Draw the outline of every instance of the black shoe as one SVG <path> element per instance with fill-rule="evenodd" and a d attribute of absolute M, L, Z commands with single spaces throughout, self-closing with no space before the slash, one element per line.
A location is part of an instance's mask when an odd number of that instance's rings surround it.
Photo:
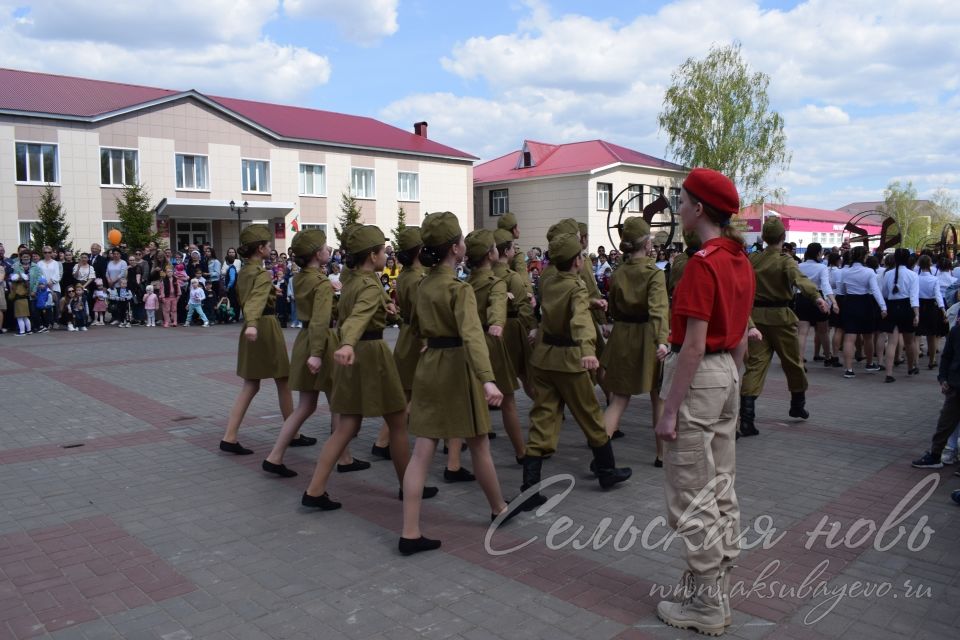
<path fill-rule="evenodd" d="M 523 457 L 515 456 L 515 459 L 518 465 L 523 465 Z"/>
<path fill-rule="evenodd" d="M 422 499 L 429 499 L 435 497 L 438 493 L 438 488 L 436 487 L 425 486 L 422 491 Z M 398 494 L 398 498 L 401 502 L 403 499 L 403 489 L 401 488 Z"/>
<path fill-rule="evenodd" d="M 844 371 L 843 376 L 845 378 L 851 379 L 856 377 L 854 371 L 849 369 Z"/>
<path fill-rule="evenodd" d="M 505 524 L 513 518 L 517 516 L 521 511 L 520 509 L 510 509 L 510 501 L 507 501 L 507 505 L 509 513 L 505 517 L 501 524 Z M 499 515 L 500 514 L 491 514 L 491 522 L 494 522 Z"/>
<path fill-rule="evenodd" d="M 885 378 L 884 382 L 887 383 L 891 383 L 895 382 L 896 379 L 893 376 L 887 375 Z"/>
<path fill-rule="evenodd" d="M 920 371 L 918 366 L 908 370 L 907 375 L 919 375 Z"/>
<path fill-rule="evenodd" d="M 265 459 L 262 463 L 262 469 L 267 472 L 286 478 L 296 477 L 299 474 L 295 471 L 288 468 L 283 464 L 275 464 Z"/>
<path fill-rule="evenodd" d="M 531 487 L 540 483 L 543 458 L 539 456 L 534 456 L 527 454 L 523 460 L 523 476 L 521 488 L 521 493 Z M 522 511 L 529 511 L 534 510 L 541 506 L 547 501 L 546 497 L 537 492 L 528 498 L 517 508 Z"/>
<path fill-rule="evenodd" d="M 363 470 L 370 468 L 371 464 L 368 462 L 362 460 L 354 459 L 351 463 L 343 465 L 337 463 L 337 471 L 340 473 L 344 473 Z"/>
<path fill-rule="evenodd" d="M 899 360 L 895 360 L 893 364 L 895 367 L 904 364 L 905 360 L 901 359 Z"/>
<path fill-rule="evenodd" d="M 805 392 L 791 392 L 791 404 L 788 415 L 791 417 L 803 419 L 805 420 L 809 418 L 809 414 L 805 409 Z"/>
<path fill-rule="evenodd" d="M 390 452 L 389 445 L 385 447 L 381 447 L 374 444 L 371 450 L 371 454 L 384 460 L 392 460 Z"/>
<path fill-rule="evenodd" d="M 625 437 L 625 433 L 623 432 L 619 429 L 618 429 L 614 431 L 614 433 L 609 437 L 612 439 L 617 439 Z"/>
<path fill-rule="evenodd" d="M 835 368 L 842 368 L 842 364 L 839 358 L 840 357 L 834 357 L 832 360 L 830 367 Z"/>
<path fill-rule="evenodd" d="M 398 546 L 399 550 L 402 555 L 407 556 L 426 551 L 438 549 L 441 545 L 441 541 L 429 539 L 422 536 L 417 539 L 409 539 L 400 537 Z"/>
<path fill-rule="evenodd" d="M 939 456 L 935 457 L 932 453 L 928 451 L 920 458 L 912 462 L 911 466 L 915 468 L 928 469 L 939 469 L 943 468 L 943 464 Z"/>
<path fill-rule="evenodd" d="M 819 361 L 823 361 L 826 359 L 820 356 L 814 356 L 813 361 L 817 362 Z"/>
<path fill-rule="evenodd" d="M 615 459 L 611 442 L 609 440 L 601 447 L 592 448 L 598 480 L 602 489 L 608 489 L 619 483 L 623 482 L 630 478 L 633 471 L 629 468 L 617 468 L 615 465 Z"/>
<path fill-rule="evenodd" d="M 477 478 L 470 471 L 462 467 L 454 472 L 446 468 L 444 469 L 444 480 L 449 483 L 473 481 Z"/>
<path fill-rule="evenodd" d="M 291 447 L 305 447 L 314 445 L 319 441 L 315 438 L 306 436 L 302 434 L 296 438 L 292 439 L 289 445 Z"/>
<path fill-rule="evenodd" d="M 328 493 L 324 492 L 321 496 L 312 496 L 304 492 L 301 500 L 301 504 L 306 507 L 318 508 L 322 510 L 335 510 L 341 508 L 342 504 L 330 499 Z"/>
<path fill-rule="evenodd" d="M 226 452 L 238 455 L 249 455 L 254 453 L 254 451 L 241 446 L 239 442 L 229 443 L 225 441 L 221 440 L 219 446 L 220 450 Z"/>
<path fill-rule="evenodd" d="M 663 462 L 660 458 L 656 458 L 653 464 L 654 467 L 658 468 L 662 468 L 663 466 Z"/>
<path fill-rule="evenodd" d="M 869 373 L 874 373 L 878 372 L 882 370 L 879 364 L 874 362 L 875 363 L 869 363 L 865 366 L 864 370 Z"/>
<path fill-rule="evenodd" d="M 744 437 L 754 436 L 759 435 L 759 431 L 755 426 L 755 396 L 741 396 L 740 415 L 740 424 L 739 433 Z"/>
<path fill-rule="evenodd" d="M 497 434 L 493 431 L 489 431 L 491 432 L 488 432 L 488 439 L 490 440 L 495 439 L 497 438 Z M 466 446 L 466 443 L 464 443 L 464 446 Z"/>

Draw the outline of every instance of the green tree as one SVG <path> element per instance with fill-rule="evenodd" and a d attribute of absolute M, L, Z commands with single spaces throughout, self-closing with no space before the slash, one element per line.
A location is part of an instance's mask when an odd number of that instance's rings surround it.
<path fill-rule="evenodd" d="M 352 194 L 349 185 L 346 190 L 341 193 L 340 209 L 342 214 L 338 217 L 339 227 L 334 228 L 336 238 L 339 246 L 343 246 L 342 233 L 344 228 L 348 225 L 360 222 L 362 213 L 360 204 Z"/>
<path fill-rule="evenodd" d="M 917 190 L 909 180 L 904 184 L 899 181 L 892 181 L 884 191 L 884 203 L 878 208 L 897 222 L 892 232 L 903 234 L 900 246 L 919 250 L 928 245 L 939 242 L 944 225 L 956 221 L 956 200 L 952 199 L 946 191 L 935 192 L 932 200 L 919 200 Z"/>
<path fill-rule="evenodd" d="M 124 240 L 130 250 L 144 249 L 150 241 L 159 242 L 160 236 L 155 227 L 155 215 L 150 202 L 150 194 L 143 184 L 135 184 L 124 187 L 121 197 L 116 198 L 117 214 Z"/>
<path fill-rule="evenodd" d="M 690 167 L 704 166 L 718 170 L 732 179 L 738 187 L 743 204 L 784 197 L 782 191 L 768 186 L 767 177 L 772 170 L 787 170 L 791 156 L 787 148 L 783 117 L 779 113 L 770 109 L 767 93 L 770 77 L 761 72 L 752 72 L 742 57 L 739 43 L 721 47 L 715 45 L 703 61 L 689 58 L 674 71 L 658 119 L 659 127 L 668 135 L 668 152 L 681 163 Z"/>
<path fill-rule="evenodd" d="M 65 213 L 62 204 L 58 199 L 52 186 L 48 184 L 43 191 L 37 208 L 38 222 L 32 226 L 31 243 L 33 250 L 41 254 L 43 246 L 49 246 L 55 250 L 61 249 L 72 250 L 72 244 L 69 240 L 69 226 L 66 222 Z"/>
<path fill-rule="evenodd" d="M 398 208 L 397 217 L 397 226 L 390 230 L 392 235 L 391 243 L 395 251 L 399 251 L 399 247 L 397 241 L 400 234 L 406 227 L 405 220 L 406 218 L 404 209 L 401 203 Z"/>

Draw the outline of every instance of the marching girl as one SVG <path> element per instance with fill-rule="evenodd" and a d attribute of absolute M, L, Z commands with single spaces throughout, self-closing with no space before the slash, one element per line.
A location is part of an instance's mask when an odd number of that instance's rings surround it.
<path fill-rule="evenodd" d="M 494 275 L 506 281 L 508 290 L 507 319 L 503 337 L 512 366 L 520 381 L 527 396 L 532 399 L 534 394 L 529 372 L 529 360 L 532 353 L 532 346 L 537 334 L 537 321 L 529 292 L 529 280 L 525 270 L 521 273 L 515 271 L 508 266 L 513 263 L 516 252 L 513 232 L 499 228 L 493 232 L 498 252 L 498 259 L 493 265 Z M 516 456 L 522 460 L 523 450 Z"/>
<path fill-rule="evenodd" d="M 382 416 L 390 428 L 390 451 L 398 481 L 402 485 L 409 457 L 406 422 L 406 399 L 393 357 L 383 337 L 387 314 L 395 315 L 395 306 L 389 302 L 379 282 L 379 275 L 386 261 L 385 238 L 378 226 L 364 225 L 345 230 L 343 238 L 348 252 L 347 264 L 352 273 L 342 290 L 338 305 L 340 346 L 334 354 L 333 385 L 329 410 L 340 415 L 339 425 L 321 449 L 311 481 L 301 500 L 302 505 L 327 510 L 339 509 L 342 504 L 332 500 L 326 492 L 326 486 L 334 464 L 357 433 L 364 417 Z M 423 497 L 433 497 L 438 492 L 435 487 L 423 488 Z M 398 495 L 402 501 L 404 493 L 402 487 Z"/>
<path fill-rule="evenodd" d="M 827 258 L 829 282 L 834 293 L 835 308 L 831 308 L 830 316 L 828 320 L 828 328 L 833 328 L 833 334 L 830 343 L 834 355 L 829 359 L 825 359 L 824 366 L 834 368 L 842 367 L 839 356 L 842 350 L 843 336 L 842 321 L 843 297 L 840 293 L 840 285 L 844 271 L 842 267 L 843 259 L 840 254 L 831 252 Z"/>
<path fill-rule="evenodd" d="M 919 320 L 919 277 L 907 266 L 910 253 L 908 249 L 899 248 L 894 251 L 894 266 L 882 275 L 881 292 L 887 304 L 887 314 L 881 323 L 882 329 L 887 335 L 885 366 L 886 372 L 885 383 L 894 382 L 893 371 L 895 354 L 902 335 L 908 365 L 908 375 L 914 375 L 920 371 L 916 366 L 917 356 L 914 334 Z M 930 258 L 924 255 L 920 262 L 926 264 L 929 276 Z M 940 305 L 942 315 L 942 297 Z"/>
<path fill-rule="evenodd" d="M 873 334 L 876 330 L 876 309 L 874 301 L 881 311 L 881 319 L 886 317 L 887 307 L 877 282 L 876 272 L 864 266 L 866 250 L 863 246 L 853 247 L 850 253 L 850 266 L 844 269 L 840 286 L 840 293 L 844 295 L 842 313 L 844 378 L 855 378 L 852 366 L 857 335 L 862 336 L 865 354 L 869 363 L 866 370 L 871 373 L 879 370 L 879 366 L 871 367 L 874 361 Z"/>
<path fill-rule="evenodd" d="M 830 282 L 828 266 L 820 262 L 822 255 L 822 246 L 815 242 L 808 245 L 804 255 L 804 260 L 798 266 L 801 273 L 817 286 L 820 293 L 830 304 L 830 311 L 823 314 L 811 300 L 799 294 L 795 299 L 796 314 L 799 320 L 798 329 L 801 356 L 805 353 L 807 338 L 811 325 L 814 329 L 816 338 L 822 346 L 825 361 L 831 360 L 828 327 L 827 323 L 831 313 L 839 309 L 836 302 L 833 289 Z"/>
<path fill-rule="evenodd" d="M 919 308 L 919 319 L 916 330 L 917 336 L 926 336 L 928 353 L 928 368 L 933 369 L 937 366 L 936 359 L 939 338 L 947 335 L 948 329 L 946 318 L 945 302 L 942 293 L 942 286 L 940 277 L 933 275 L 931 271 L 932 262 L 929 256 L 921 256 L 918 262 L 920 270 L 918 286 Z M 940 276 L 951 273 L 941 266 Z M 918 371 L 918 367 L 914 366 L 914 371 Z M 916 342 L 913 349 L 917 349 Z"/>
<path fill-rule="evenodd" d="M 246 261 L 238 277 L 237 285 L 239 302 L 243 311 L 244 327 L 239 339 L 237 373 L 243 380 L 243 385 L 231 409 L 223 438 L 219 445 L 220 450 L 239 455 L 248 455 L 254 452 L 238 443 L 239 427 L 251 402 L 260 389 L 261 380 L 273 379 L 276 385 L 281 413 L 285 421 L 293 411 L 292 395 L 288 384 L 289 364 L 285 343 L 276 314 L 276 291 L 272 284 L 271 274 L 263 268 L 263 262 L 270 254 L 270 242 L 274 236 L 267 225 L 254 224 L 244 228 L 240 235 L 241 246 L 237 253 Z M 315 439 L 302 437 L 294 446 L 305 446 L 316 443 Z"/>
<path fill-rule="evenodd" d="M 289 383 L 291 389 L 299 392 L 298 405 L 292 414 L 285 420 L 272 450 L 262 464 L 263 471 L 286 477 L 293 477 L 298 474 L 283 464 L 284 453 L 293 442 L 301 440 L 316 440 L 302 435 L 294 438 L 304 423 L 316 410 L 319 392 L 326 393 L 328 402 L 332 387 L 333 353 L 336 346 L 336 335 L 330 327 L 333 303 L 333 289 L 323 270 L 330 256 L 324 231 L 318 230 L 304 230 L 295 235 L 290 247 L 296 264 L 301 270 L 297 273 L 295 295 L 302 323 L 292 350 Z M 346 449 L 337 466 L 338 473 L 367 469 L 371 466 L 367 461 L 355 460 Z M 331 432 L 338 428 L 339 416 L 331 412 Z"/>
<path fill-rule="evenodd" d="M 421 260 L 424 265 L 433 268 L 421 284 L 413 317 L 414 328 L 425 341 L 427 349 L 422 355 L 415 374 L 410 412 L 410 431 L 416 438 L 413 455 L 403 480 L 408 499 L 404 502 L 402 534 L 398 544 L 401 554 L 408 555 L 438 548 L 442 542 L 422 536 L 420 525 L 420 493 L 439 439 L 466 438 L 475 466 L 477 479 L 490 505 L 492 521 L 507 510 L 493 463 L 487 434 L 490 430 L 488 405 L 499 406 L 503 397 L 496 385 L 472 287 L 456 279 L 454 268 L 467 251 L 456 216 L 448 211 L 426 215 L 421 228 L 423 244 Z M 493 248 L 492 237 L 481 243 Z M 518 512 L 514 509 L 505 519 Z"/>
<path fill-rule="evenodd" d="M 508 290 L 507 283 L 495 275 L 492 269 L 493 263 L 499 263 L 499 252 L 496 247 L 494 233 L 489 230 L 478 230 L 466 235 L 465 242 L 467 258 L 471 273 L 467 281 L 473 289 L 481 325 L 484 329 L 488 354 L 494 373 L 496 385 L 504 396 L 500 406 L 505 430 L 515 451 L 515 458 L 522 460 L 525 449 L 514 393 L 518 388 L 517 375 L 507 350 L 504 332 L 507 323 L 508 307 Z M 451 445 L 448 460 L 459 463 L 459 447 Z M 445 479 L 451 480 L 445 470 Z M 448 463 L 448 470 L 455 473 Z"/>
<path fill-rule="evenodd" d="M 419 227 L 405 227 L 397 236 L 396 241 L 398 246 L 397 259 L 403 267 L 396 280 L 397 301 L 400 320 L 400 330 L 393 352 L 393 356 L 409 406 L 414 377 L 422 346 L 420 339 L 411 329 L 410 320 L 421 280 L 426 276 L 426 272 L 420 261 L 421 235 Z M 384 423 L 370 452 L 374 455 L 387 460 L 391 459 L 389 447 L 389 427 Z"/>
<path fill-rule="evenodd" d="M 599 362 L 604 372 L 602 386 L 611 398 L 604 415 L 604 424 L 607 435 L 612 437 L 619 428 L 620 421 L 632 395 L 649 393 L 653 414 L 652 424 L 656 426 L 662 411 L 662 403 L 659 394 L 661 372 L 660 361 L 669 353 L 668 338 L 668 302 L 665 272 L 656 266 L 653 257 L 654 249 L 649 225 L 640 217 L 629 217 L 622 226 L 620 248 L 626 260 L 614 274 L 608 299 L 609 309 L 614 322 L 603 329 L 609 340 Z M 662 467 L 662 441 L 655 436 L 656 446 L 655 466 Z"/>

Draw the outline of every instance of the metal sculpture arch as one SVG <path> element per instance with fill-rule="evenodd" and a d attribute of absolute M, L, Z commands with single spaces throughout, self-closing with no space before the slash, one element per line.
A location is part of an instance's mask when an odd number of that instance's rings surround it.
<path fill-rule="evenodd" d="M 655 229 L 668 229 L 667 236 L 664 245 L 669 246 L 673 241 L 678 223 L 676 213 L 670 206 L 670 202 L 661 193 L 659 197 L 642 209 L 642 217 L 650 225 L 652 234 Z M 630 190 L 631 186 L 628 186 L 611 199 L 608 209 L 607 219 L 608 237 L 611 243 L 615 247 L 619 246 L 623 223 L 624 215 L 634 200 L 642 199 L 644 193 L 640 191 L 633 194 L 626 201 L 620 202 L 620 197 Z M 654 220 L 655 216 L 667 210 L 669 216 L 667 220 Z M 614 210 L 619 202 L 619 211 L 614 223 Z"/>
<path fill-rule="evenodd" d="M 896 220 L 877 210 L 869 210 L 854 215 L 845 225 L 844 231 L 850 233 L 849 241 L 852 243 L 861 242 L 865 248 L 869 249 L 870 242 L 875 240 L 879 241 L 878 250 L 882 252 L 887 248 L 895 247 L 901 243 L 902 237 L 899 227 L 894 235 L 891 228 L 897 226 Z M 879 223 L 882 231 L 878 234 L 869 234 L 861 225 L 872 223 Z"/>

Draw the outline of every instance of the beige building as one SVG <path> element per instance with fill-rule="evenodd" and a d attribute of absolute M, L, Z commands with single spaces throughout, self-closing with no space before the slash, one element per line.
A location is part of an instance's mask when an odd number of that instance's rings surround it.
<path fill-rule="evenodd" d="M 447 210 L 457 213 L 466 229 L 472 227 L 474 156 L 428 139 L 425 121 L 405 131 L 365 117 L 205 95 L 195 91 L 177 91 L 52 75 L 0 69 L 0 224 L 0 239 L 9 249 L 28 239 L 42 189 L 50 183 L 64 207 L 75 247 L 85 248 L 94 242 L 104 243 L 108 231 L 117 225 L 116 200 L 125 184 L 143 183 L 155 205 L 158 228 L 172 246 L 209 241 L 221 252 L 238 242 L 238 223 L 265 222 L 275 231 L 276 247 L 285 251 L 295 228 L 325 228 L 334 244 L 341 194 L 349 190 L 360 202 L 364 222 L 380 225 L 386 232 L 396 226 L 398 207 L 403 206 L 409 224 L 417 224 L 426 211 Z"/>
<path fill-rule="evenodd" d="M 477 166 L 474 172 L 475 227 L 496 228 L 498 217 L 508 211 L 516 214 L 521 233 L 520 245 L 525 249 L 534 246 L 546 247 L 546 233 L 549 227 L 560 219 L 570 217 L 588 224 L 590 251 L 596 251 L 597 247 L 616 248 L 617 231 L 607 228 L 618 223 L 621 216 L 640 215 L 643 207 L 663 194 L 676 209 L 680 183 L 687 171 L 681 166 L 600 140 L 558 145 L 540 143 L 527 140 L 521 149 Z M 669 216 L 659 216 L 656 221 L 666 221 Z M 680 241 L 678 233 L 673 240 Z"/>

